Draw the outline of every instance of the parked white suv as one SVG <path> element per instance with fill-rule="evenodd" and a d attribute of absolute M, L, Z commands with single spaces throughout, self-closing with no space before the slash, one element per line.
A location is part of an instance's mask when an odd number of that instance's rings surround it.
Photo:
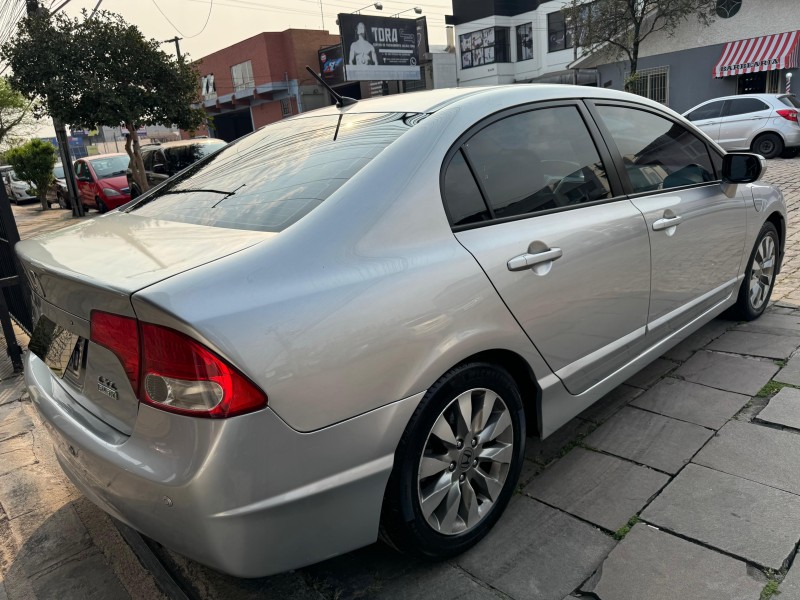
<path fill-rule="evenodd" d="M 728 151 L 750 150 L 767 158 L 774 158 L 787 149 L 800 147 L 800 125 L 798 121 L 798 112 L 800 101 L 796 96 L 789 94 L 748 94 L 713 99 L 703 103 L 684 113 L 685 117 Z"/>

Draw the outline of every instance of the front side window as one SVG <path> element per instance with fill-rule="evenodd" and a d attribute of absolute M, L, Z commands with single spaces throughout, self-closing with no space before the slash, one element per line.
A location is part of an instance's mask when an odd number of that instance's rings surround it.
<path fill-rule="evenodd" d="M 232 66 L 231 69 L 232 80 L 234 92 L 253 88 L 255 84 L 254 79 L 251 60 L 248 60 Z"/>
<path fill-rule="evenodd" d="M 689 185 L 702 184 L 716 179 L 706 144 L 683 126 L 649 112 L 620 106 L 599 106 L 598 111 L 621 155 L 634 193 L 649 192 Z"/>
<path fill-rule="evenodd" d="M 513 217 L 610 198 L 611 192 L 604 166 L 577 108 L 570 106 L 533 110 L 506 117 L 487 126 L 472 137 L 463 148 L 485 193 L 488 204 L 495 218 Z"/>
<path fill-rule="evenodd" d="M 548 52 L 554 52 L 574 47 L 573 36 L 568 33 L 564 14 L 560 11 L 547 14 L 548 28 Z"/>
<path fill-rule="evenodd" d="M 729 101 L 729 105 L 725 116 L 734 116 L 757 112 L 769 109 L 769 105 L 756 98 L 743 98 L 739 99 L 734 99 Z"/>
<path fill-rule="evenodd" d="M 372 113 L 298 117 L 277 122 L 241 138 L 193 165 L 164 184 L 141 197 L 128 211 L 139 215 L 172 221 L 225 228 L 272 232 L 279 232 L 301 219 L 337 190 L 381 152 L 412 126 L 404 114 Z"/>
<path fill-rule="evenodd" d="M 701 120 L 717 118 L 720 117 L 724 103 L 724 101 L 716 101 L 704 105 L 696 109 L 687 115 L 687 119 L 692 122 Z"/>

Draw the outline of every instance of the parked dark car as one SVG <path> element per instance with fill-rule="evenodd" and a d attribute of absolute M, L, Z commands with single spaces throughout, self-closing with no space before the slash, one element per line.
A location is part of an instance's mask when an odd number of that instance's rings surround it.
<path fill-rule="evenodd" d="M 54 179 L 48 190 L 47 198 L 51 205 L 57 203 L 61 209 L 71 209 L 71 201 L 69 191 L 67 186 L 65 172 L 62 163 L 58 163 L 54 166 L 53 173 Z"/>
<path fill-rule="evenodd" d="M 185 140 L 160 144 L 150 144 L 142 146 L 142 155 L 149 186 L 153 187 L 198 161 L 218 150 L 228 143 L 223 140 L 210 138 Z M 138 197 L 142 192 L 133 179 L 131 170 L 127 169 L 127 176 L 132 198 Z"/>

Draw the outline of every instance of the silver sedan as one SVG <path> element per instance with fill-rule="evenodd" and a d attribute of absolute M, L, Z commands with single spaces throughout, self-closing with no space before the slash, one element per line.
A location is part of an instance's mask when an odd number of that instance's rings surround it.
<path fill-rule="evenodd" d="M 780 191 L 758 181 L 765 165 L 759 155 L 726 154 L 682 117 L 650 100 L 609 90 L 568 86 L 519 85 L 421 92 L 331 107 L 278 122 L 230 144 L 117 211 L 16 246 L 32 290 L 36 324 L 24 377 L 65 471 L 86 496 L 110 514 L 176 551 L 230 574 L 254 577 L 296 568 L 372 543 L 381 535 L 404 553 L 434 558 L 451 556 L 477 543 L 501 516 L 517 484 L 527 436 L 545 437 L 725 309 L 755 320 L 766 308 L 783 254 L 787 214 Z"/>

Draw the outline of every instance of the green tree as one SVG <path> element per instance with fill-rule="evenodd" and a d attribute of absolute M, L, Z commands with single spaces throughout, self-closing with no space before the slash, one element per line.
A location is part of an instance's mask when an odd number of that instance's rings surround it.
<path fill-rule="evenodd" d="M 669 35 L 691 17 L 695 17 L 704 25 L 710 24 L 717 0 L 571 0 L 562 8 L 569 33 L 583 49 L 585 54 L 601 52 L 610 60 L 624 58 L 629 62 L 630 73 L 625 83 L 625 91 L 631 91 L 635 84 L 641 43 L 654 33 L 662 31 Z"/>
<path fill-rule="evenodd" d="M 28 98 L 41 101 L 41 111 L 73 126 L 92 128 L 103 125 L 116 126 L 123 123 L 130 135 L 124 147 L 130 158 L 134 179 L 142 191 L 148 190 L 137 132 L 139 126 L 157 124 L 175 124 L 184 129 L 194 130 L 204 122 L 205 112 L 192 106 L 198 99 L 198 73 L 194 65 L 176 60 L 161 50 L 157 40 L 146 39 L 138 28 L 125 22 L 121 16 L 105 11 L 98 12 L 89 20 L 85 11 L 82 18 L 70 18 L 62 13 L 50 17 L 44 10 L 21 20 L 16 36 L 1 47 L 0 51 L 12 68 L 11 84 Z"/>
<path fill-rule="evenodd" d="M 40 201 L 43 210 L 48 210 L 47 192 L 50 185 L 54 181 L 53 170 L 56 160 L 56 149 L 51 143 L 36 139 L 32 139 L 24 144 L 10 149 L 5 154 L 5 158 L 13 168 L 18 178 L 32 183 L 35 187 L 36 194 Z"/>
<path fill-rule="evenodd" d="M 15 145 L 32 132 L 36 125 L 36 120 L 33 114 L 32 103 L 17 91 L 13 89 L 6 78 L 0 76 L 0 147 L 7 147 Z"/>

